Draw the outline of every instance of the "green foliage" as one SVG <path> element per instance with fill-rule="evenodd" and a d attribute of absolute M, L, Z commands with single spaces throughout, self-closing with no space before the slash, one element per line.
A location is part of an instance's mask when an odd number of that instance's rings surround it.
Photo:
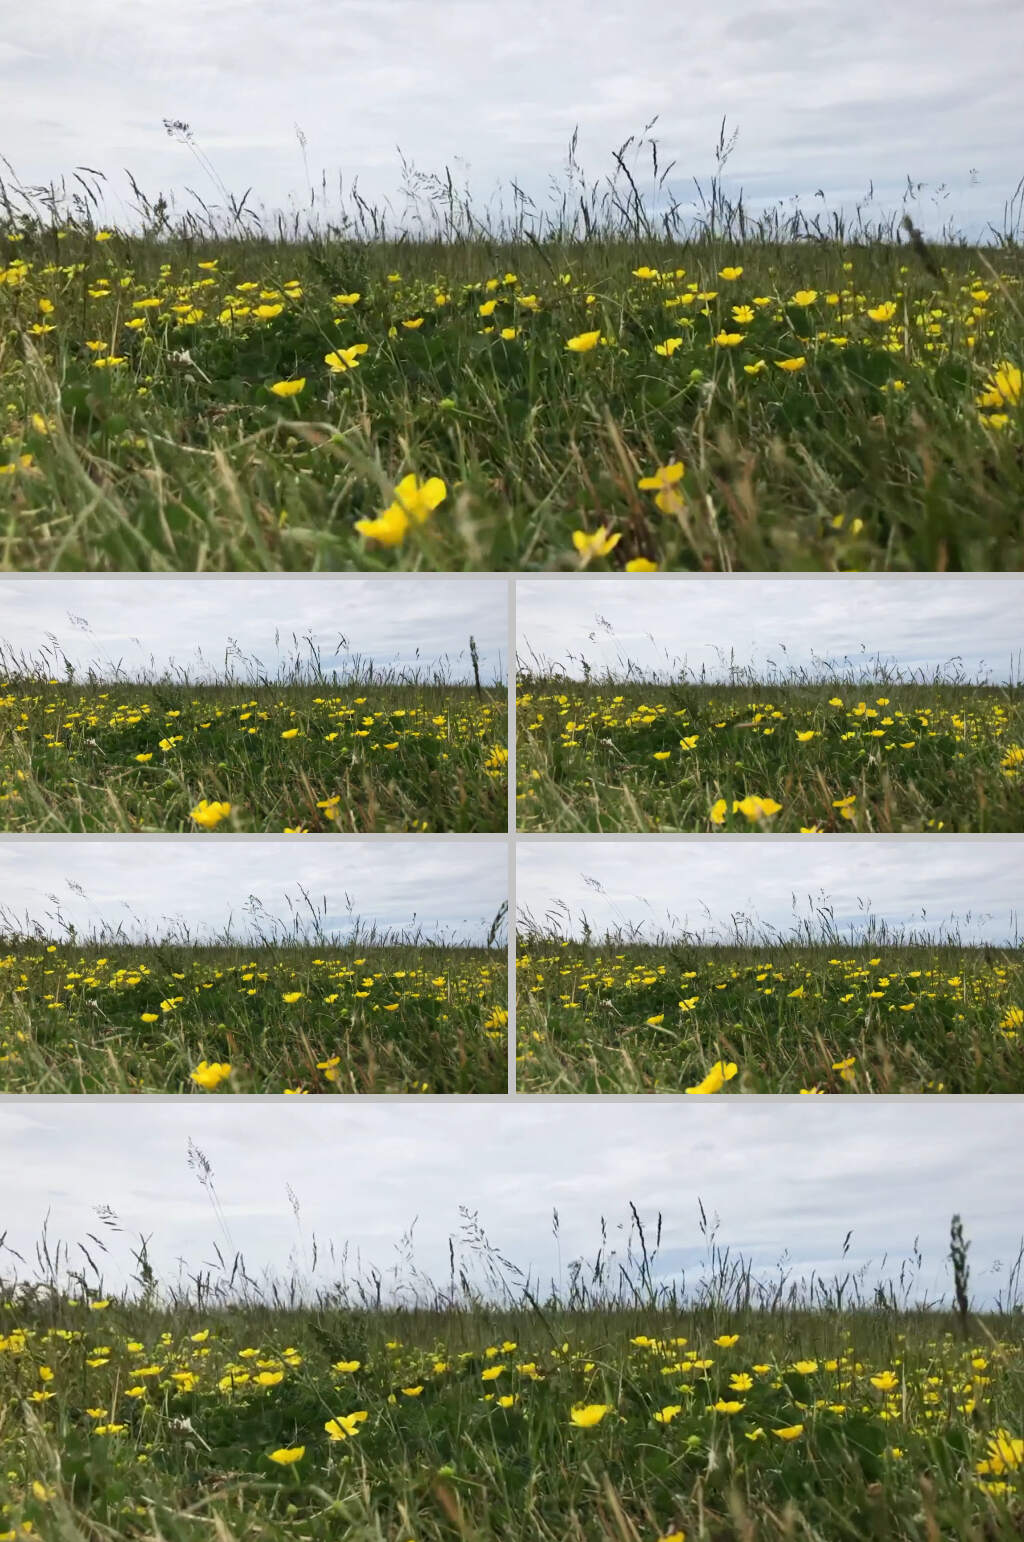
<path fill-rule="evenodd" d="M 1019 687 L 917 682 L 789 681 L 710 686 L 669 679 L 642 684 L 618 679 L 582 684 L 520 677 L 518 691 L 517 826 L 524 831 L 650 831 L 792 833 L 1018 832 L 1024 829 L 1024 694 Z M 764 816 L 746 815 L 732 806 L 751 796 L 780 805 Z"/>
<path fill-rule="evenodd" d="M 939 1312 L 652 1305 L 508 1311 L 481 1302 L 358 1311 L 362 1346 L 356 1367 L 322 1339 L 315 1307 L 190 1302 L 147 1309 L 111 1300 L 99 1315 L 66 1299 L 25 1296 L 4 1301 L 0 1343 L 0 1515 L 11 1529 L 72 1536 L 101 1527 L 107 1537 L 189 1542 L 215 1529 L 223 1539 L 336 1538 L 417 1537 L 429 1542 L 658 1539 L 679 1534 L 704 1542 L 755 1534 L 775 1542 L 797 1535 L 918 1542 L 937 1535 L 1006 1542 L 1018 1536 L 1024 1499 L 1024 1367 L 1015 1318 L 979 1315 L 965 1344 Z M 358 1412 L 347 1438 L 331 1439 L 326 1426 Z M 596 1423 L 576 1425 L 573 1411 L 597 1405 Z"/>
<path fill-rule="evenodd" d="M 605 525 L 622 539 L 593 565 L 610 569 L 644 558 L 667 570 L 1017 570 L 1024 559 L 1019 513 L 1024 501 L 1019 370 L 1024 359 L 1019 253 L 944 248 L 941 279 L 882 239 L 782 244 L 706 236 L 695 242 L 596 240 L 568 243 L 548 254 L 528 243 L 301 242 L 285 245 L 211 235 L 207 241 L 96 240 L 69 227 L 56 264 L 49 232 L 10 245 L 0 272 L 1 401 L 0 559 L 9 568 L 104 570 L 571 569 L 579 564 L 572 533 Z M 407 473 L 444 480 L 446 500 L 397 546 L 378 546 L 356 532 L 355 521 L 382 513 Z M 684 509 L 662 513 L 635 484 L 672 460 L 685 464 Z M 360 341 L 369 347 L 353 368 L 332 374 L 324 355 Z M 603 340 L 589 352 L 568 349 L 568 340 L 597 330 Z M 277 399 L 270 384 L 303 378 L 301 395 Z M 868 315 L 884 301 L 896 306 L 890 320 Z M 807 364 L 791 375 L 776 366 L 800 356 Z M 743 342 L 725 347 L 715 338 L 736 331 Z M 793 303 L 798 290 L 816 291 L 811 304 Z M 755 312 L 751 322 L 732 318 L 740 305 Z M 358 292 L 353 306 L 331 298 Z"/>
<path fill-rule="evenodd" d="M 81 688 L 5 673 L 0 656 L 0 829 L 10 832 L 198 831 L 192 814 L 202 800 L 231 806 L 216 832 L 404 832 L 495 832 L 507 829 L 507 698 L 500 688 L 476 694 L 472 687 L 370 685 L 196 685 L 93 682 Z"/>
<path fill-rule="evenodd" d="M 0 942 L 0 1092 L 199 1092 L 203 1083 L 192 1076 L 203 1063 L 226 1069 L 202 1095 L 230 1092 L 503 1092 L 507 1090 L 506 961 L 505 951 L 421 945 L 339 944 L 323 937 L 316 946 L 253 944 L 186 946 L 175 942 L 103 947 Z"/>
<path fill-rule="evenodd" d="M 1024 1091 L 1020 1054 L 1024 1015 L 1024 958 L 1020 949 L 976 949 L 918 944 L 783 943 L 767 938 L 755 946 L 643 945 L 611 939 L 600 948 L 538 935 L 522 939 L 518 973 L 517 1086 L 523 1092 L 679 1092 L 698 1088 L 715 1065 L 733 1068 L 724 1084 L 707 1090 L 731 1093 L 1016 1093 Z"/>

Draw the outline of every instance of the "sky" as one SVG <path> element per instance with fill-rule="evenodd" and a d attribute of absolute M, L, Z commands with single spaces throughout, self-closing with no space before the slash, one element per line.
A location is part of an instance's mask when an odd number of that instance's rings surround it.
<path fill-rule="evenodd" d="M 503 578 L 450 578 L 419 575 L 380 578 L 256 577 L 0 577 L 0 648 L 13 657 L 45 658 L 56 677 L 64 678 L 63 656 L 81 673 L 92 666 L 104 677 L 119 666 L 124 676 L 147 677 L 181 669 L 192 679 L 223 677 L 228 668 L 239 681 L 251 678 L 252 666 L 276 678 L 296 657 L 310 659 L 309 638 L 319 651 L 322 669 L 350 673 L 354 660 L 431 677 L 438 668 L 451 681 L 472 681 L 469 635 L 475 637 L 484 684 L 503 680 L 508 656 L 507 584 Z"/>
<path fill-rule="evenodd" d="M 569 907 L 572 936 L 579 936 L 583 913 L 597 936 L 639 924 L 650 941 L 662 930 L 677 935 L 686 932 L 721 941 L 734 937 L 733 917 L 749 918 L 756 934 L 768 930 L 791 936 L 797 920 L 812 919 L 819 904 L 831 905 L 840 936 L 861 935 L 867 919 L 931 936 L 955 923 L 962 941 L 1007 944 L 1024 924 L 1024 839 L 1010 837 L 821 836 L 799 837 L 734 835 L 684 840 L 644 837 L 639 840 L 518 839 L 515 904 L 542 926 L 560 900 Z M 558 918 L 563 936 L 569 927 L 563 913 Z"/>
<path fill-rule="evenodd" d="M 645 675 L 705 677 L 712 681 L 728 680 L 730 664 L 769 682 L 798 669 L 821 675 L 829 664 L 846 674 L 874 673 L 879 658 L 905 674 L 922 673 L 931 680 L 939 670 L 993 683 L 1024 680 L 1024 647 L 1019 616 L 1024 612 L 1024 576 L 952 575 L 937 578 L 901 575 L 889 577 L 773 578 L 751 577 L 644 579 L 643 604 L 638 604 L 634 581 L 583 578 L 518 581 L 516 592 L 516 651 L 520 666 L 542 673 L 542 665 L 582 680 L 584 659 L 594 675 L 625 675 L 628 664 Z"/>
<path fill-rule="evenodd" d="M 254 1100 L 5 1099 L 0 1130 L 0 1170 L 19 1174 L 0 1199 L 0 1234 L 27 1262 L 0 1248 L 0 1277 L 29 1274 L 45 1217 L 51 1243 L 97 1237 L 110 1249 L 103 1261 L 109 1287 L 123 1283 L 130 1248 L 144 1232 L 160 1278 L 176 1275 L 179 1257 L 191 1267 L 242 1251 L 252 1276 L 307 1271 L 315 1234 L 323 1262 L 313 1279 L 328 1283 L 340 1274 L 326 1246 L 349 1244 L 354 1274 L 374 1263 L 386 1273 L 398 1262 L 397 1243 L 412 1225 L 417 1266 L 440 1283 L 448 1278 L 447 1238 L 460 1239 L 460 1205 L 472 1212 L 504 1256 L 545 1283 L 559 1271 L 551 1209 L 559 1211 L 561 1265 L 597 1253 L 601 1217 L 607 1219 L 612 1246 L 621 1248 L 631 1200 L 651 1233 L 659 1209 L 665 1218 L 658 1272 L 700 1274 L 704 1255 L 697 1202 L 720 1223 L 718 1243 L 744 1254 L 769 1275 L 785 1254 L 794 1275 L 867 1267 L 869 1277 L 893 1277 L 918 1237 L 925 1261 L 920 1294 L 948 1291 L 948 1229 L 952 1213 L 964 1217 L 975 1305 L 990 1304 L 1019 1248 L 1020 1212 L 1006 1178 L 1019 1159 L 1019 1105 L 1013 1098 L 876 1098 L 842 1100 L 762 1099 L 545 1099 L 378 1100 Z M 224 1225 L 188 1161 L 189 1141 L 207 1157 Z M 100 1205 L 115 1211 L 120 1234 L 97 1219 Z M 840 1260 L 844 1237 L 852 1230 L 849 1255 Z"/>
<path fill-rule="evenodd" d="M 53 917 L 58 913 L 81 934 L 121 924 L 129 940 L 168 935 L 177 921 L 186 923 L 194 936 L 219 934 L 231 923 L 232 936 L 249 936 L 248 898 L 255 895 L 263 911 L 290 929 L 292 914 L 306 915 L 302 889 L 321 910 L 325 931 L 347 938 L 356 917 L 379 928 L 413 930 L 475 944 L 484 942 L 491 923 L 507 894 L 507 850 L 503 839 L 416 836 L 409 838 L 314 837 L 194 837 L 10 838 L 0 841 L 0 916 L 37 920 L 50 936 L 60 934 Z"/>
<path fill-rule="evenodd" d="M 926 233 L 950 220 L 975 240 L 989 220 L 997 224 L 1022 172 L 1017 151 L 1024 136 L 1024 102 L 1006 65 L 1024 45 L 1024 12 L 999 0 L 865 1 L 855 7 L 829 0 L 796 9 L 773 0 L 728 0 L 704 9 L 648 6 L 640 16 L 611 0 L 522 0 L 513 12 L 498 11 L 484 0 L 234 0 L 137 0 L 127 29 L 121 0 L 36 0 L 29 26 L 11 28 L 0 44 L 0 148 L 23 185 L 48 184 L 84 164 L 108 177 L 110 217 L 128 220 L 133 201 L 125 167 L 152 199 L 160 189 L 187 203 L 189 185 L 208 202 L 225 204 L 214 176 L 162 127 L 164 119 L 185 121 L 226 189 L 268 208 L 304 207 L 325 170 L 335 213 L 340 175 L 346 208 L 353 214 L 352 183 L 373 204 L 390 197 L 393 223 L 411 228 L 398 149 L 417 172 L 442 176 L 449 165 L 457 191 L 468 183 L 478 217 L 486 217 L 501 184 L 506 212 L 512 210 L 512 180 L 549 213 L 562 201 L 568 143 L 579 125 L 578 158 L 588 185 L 615 172 L 612 151 L 656 117 L 659 175 L 675 159 L 665 185 L 688 217 L 699 207 L 693 177 L 707 190 L 722 118 L 740 132 L 725 181 L 755 209 L 798 197 L 806 211 L 852 207 L 874 187 L 868 216 L 897 205 L 908 179 L 926 184 L 908 208 Z M 647 199 L 654 180 L 647 148 L 630 164 Z"/>

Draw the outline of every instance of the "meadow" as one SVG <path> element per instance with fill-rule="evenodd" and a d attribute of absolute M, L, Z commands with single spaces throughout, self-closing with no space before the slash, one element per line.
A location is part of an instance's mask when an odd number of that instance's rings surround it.
<path fill-rule="evenodd" d="M 755 214 L 725 192 L 721 174 L 732 147 L 722 129 L 713 184 L 688 222 L 677 203 L 655 216 L 668 173 L 651 138 L 622 146 L 606 189 L 587 183 L 569 146 L 568 185 L 551 215 L 518 195 L 515 215 L 492 226 L 445 179 L 415 174 L 405 192 L 414 216 L 399 231 L 362 199 L 332 218 L 320 192 L 304 215 L 262 217 L 244 198 L 176 213 L 134 184 L 131 225 L 104 222 L 104 180 L 81 169 L 71 196 L 0 181 L 0 566 L 10 569 L 115 570 L 730 570 L 1018 570 L 1024 561 L 1020 197 L 1015 194 L 992 244 L 971 247 L 954 231 L 929 246 L 914 223 L 920 189 L 909 186 L 900 211 L 843 213 L 778 206 Z M 167 130 L 201 154 L 187 125 L 168 122 Z"/>
<path fill-rule="evenodd" d="M 507 693 L 504 689 L 403 681 L 384 671 L 363 681 L 199 683 L 163 678 L 148 681 L 91 679 L 80 685 L 9 667 L 0 646 L 0 830 L 8 832 L 491 832 L 507 830 Z"/>
<path fill-rule="evenodd" d="M 1020 687 L 882 676 L 878 679 L 812 678 L 797 672 L 769 683 L 753 678 L 714 685 L 688 678 L 643 681 L 614 678 L 581 682 L 519 674 L 517 686 L 517 828 L 526 831 L 649 831 L 786 833 L 1020 832 L 1024 827 L 1024 695 Z"/>
<path fill-rule="evenodd" d="M 972 1309 L 962 1225 L 953 1218 L 950 1296 L 919 1295 L 920 1255 L 872 1287 L 861 1270 L 819 1279 L 758 1278 L 747 1261 L 720 1246 L 700 1207 L 714 1272 L 692 1287 L 665 1280 L 658 1259 L 661 1217 L 646 1230 L 635 1208 L 626 1244 L 572 1265 L 570 1283 L 543 1291 L 492 1247 L 471 1215 L 452 1245 L 452 1279 L 439 1286 L 403 1267 L 404 1304 L 375 1277 L 355 1278 L 334 1253 L 340 1285 L 253 1279 L 238 1256 L 204 1266 L 165 1289 L 141 1239 L 133 1284 L 116 1290 L 103 1283 L 110 1213 L 73 1258 L 43 1235 L 41 1280 L 20 1261 L 0 1289 L 0 1537 L 130 1539 L 309 1539 L 566 1542 L 731 1542 L 749 1538 L 1001 1542 L 1019 1537 L 1024 1507 L 1024 1397 L 1019 1258 L 995 1306 Z"/>
<path fill-rule="evenodd" d="M 46 939 L 0 932 L 0 1093 L 173 1093 L 220 1096 L 231 1093 L 503 1093 L 507 1091 L 507 967 L 505 950 L 492 945 L 502 920 L 497 917 L 489 947 L 474 948 L 368 934 L 344 944 L 323 936 L 314 944 L 254 942 L 188 943 L 174 937 L 140 944 Z"/>
<path fill-rule="evenodd" d="M 820 1095 L 842 1093 L 1024 1093 L 1024 955 L 1019 947 L 975 947 L 880 928 L 868 941 L 812 938 L 809 927 L 791 940 L 774 936 L 728 944 L 665 938 L 649 944 L 622 935 L 581 943 L 521 923 L 517 975 L 517 1089 L 534 1093 L 772 1093 Z"/>

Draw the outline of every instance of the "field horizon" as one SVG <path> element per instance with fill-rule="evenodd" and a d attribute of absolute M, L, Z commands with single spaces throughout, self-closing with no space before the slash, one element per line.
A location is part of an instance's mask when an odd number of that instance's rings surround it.
<path fill-rule="evenodd" d="M 245 938 L 193 936 L 184 924 L 162 937 L 129 942 L 117 929 L 83 938 L 66 924 L 58 941 L 40 925 L 12 925 L 12 917 L 0 914 L 0 1091 L 39 1094 L 101 1092 L 251 1093 L 507 1092 L 507 953 L 495 944 L 504 922 L 499 911 L 487 946 L 357 925 L 343 940 L 322 929 L 318 935 L 282 937 L 266 927 Z"/>
<path fill-rule="evenodd" d="M 103 831 L 304 833 L 361 832 L 500 832 L 507 829 L 507 691 L 504 684 L 454 683 L 441 670 L 421 682 L 414 671 L 370 670 L 315 675 L 291 671 L 281 679 L 188 681 L 170 673 L 141 678 L 105 678 L 90 669 L 83 683 L 13 669 L 0 644 L 0 831 L 43 833 Z"/>
<path fill-rule="evenodd" d="M 988 1309 L 971 1302 L 969 1247 L 959 1215 L 952 1217 L 946 1289 L 920 1295 L 923 1258 L 917 1242 L 903 1261 L 794 1278 L 783 1260 L 765 1273 L 719 1239 L 719 1224 L 697 1199 L 704 1272 L 664 1274 L 662 1215 L 644 1220 L 634 1204 L 617 1243 L 602 1216 L 598 1246 L 545 1283 L 507 1258 L 468 1207 L 449 1242 L 450 1278 L 436 1283 L 417 1266 L 411 1229 L 391 1278 L 350 1258 L 348 1248 L 303 1235 L 298 1198 L 288 1189 L 304 1250 L 324 1284 L 248 1268 L 244 1257 L 213 1244 L 213 1260 L 196 1267 L 180 1259 L 177 1282 L 161 1281 L 146 1236 L 132 1247 L 132 1280 L 117 1290 L 106 1283 L 104 1256 L 122 1228 L 115 1212 L 101 1206 L 100 1233 L 76 1250 L 42 1232 L 33 1275 L 21 1253 L 0 1280 L 0 1355 L 7 1368 L 0 1512 L 19 1535 L 52 1523 L 64 1535 L 102 1524 L 105 1536 L 189 1539 L 213 1524 L 222 1538 L 290 1537 L 297 1522 L 309 1537 L 413 1535 L 431 1542 L 470 1537 L 715 1542 L 756 1534 L 779 1540 L 798 1531 L 854 1539 L 870 1534 L 914 1541 L 939 1534 L 997 1542 L 1020 1531 L 1024 1376 L 1020 1345 L 1022 1247 Z M 210 1160 L 190 1141 L 189 1163 L 224 1226 Z"/>
<path fill-rule="evenodd" d="M 963 943 L 952 928 L 944 939 L 886 926 L 845 939 L 832 927 L 801 925 L 790 938 L 736 921 L 734 942 L 685 935 L 646 942 L 628 930 L 582 941 L 521 917 L 517 932 L 517 1086 L 522 1093 L 742 1093 L 781 1094 L 892 1093 L 1013 1093 L 1024 1091 L 1020 1058 L 1024 1029 L 1024 951 L 1020 944 Z"/>
<path fill-rule="evenodd" d="M 9 405 L 0 483 L 0 566 L 58 570 L 627 570 L 1016 570 L 1021 564 L 1024 467 L 1019 439 L 1024 326 L 1020 303 L 1022 190 L 1013 192 L 991 248 L 923 239 L 910 180 L 899 209 L 880 215 L 774 208 L 754 215 L 724 188 L 721 171 L 732 149 L 722 125 L 713 180 L 689 229 L 674 208 L 655 216 L 621 150 L 607 190 L 581 185 L 570 147 L 569 187 L 549 228 L 521 201 L 511 227 L 491 230 L 441 177 L 413 180 L 435 217 L 434 233 L 388 239 L 381 214 L 356 198 L 357 216 L 322 222 L 317 205 L 268 231 L 243 200 L 180 214 L 132 184 L 142 233 L 101 224 L 101 182 L 82 176 L 73 196 L 0 184 L 7 266 L 0 269 L 0 323 L 12 345 L 0 372 Z M 640 141 L 650 153 L 656 190 L 665 181 L 655 140 Z"/>
<path fill-rule="evenodd" d="M 1018 778 L 1024 766 L 1024 687 L 1018 682 L 976 682 L 953 671 L 835 670 L 733 668 L 721 682 L 695 674 L 629 670 L 593 672 L 582 660 L 583 680 L 521 668 L 517 672 L 517 826 L 525 832 L 644 831 L 787 833 L 1019 832 L 1024 829 L 1024 803 Z"/>

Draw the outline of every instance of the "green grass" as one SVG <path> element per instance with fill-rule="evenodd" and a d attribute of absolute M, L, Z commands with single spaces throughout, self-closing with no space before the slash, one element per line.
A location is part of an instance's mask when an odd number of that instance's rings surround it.
<path fill-rule="evenodd" d="M 190 214 L 177 222 L 138 189 L 141 231 L 103 226 L 98 183 L 72 213 L 10 183 L 0 192 L 0 497 L 0 567 L 68 570 L 551 569 L 643 566 L 697 570 L 1018 570 L 1024 561 L 1021 367 L 1024 363 L 1020 249 L 1011 230 L 1000 247 L 972 248 L 951 236 L 933 251 L 892 217 L 873 226 L 771 211 L 755 221 L 713 184 L 709 212 L 696 230 L 669 216 L 656 228 L 634 183 L 615 185 L 610 194 L 565 200 L 557 227 L 526 214 L 495 232 L 449 205 L 434 235 L 389 237 L 378 218 L 262 228 L 247 209 L 224 222 Z M 639 482 L 681 465 L 681 481 L 642 488 Z M 334 371 L 325 356 L 366 345 Z M 302 380 L 299 394 L 279 398 L 269 387 Z M 429 482 L 434 494 L 420 505 L 413 493 Z"/>
<path fill-rule="evenodd" d="M 1024 695 L 1020 687 L 883 678 L 874 681 L 788 679 L 709 685 L 685 679 L 639 682 L 611 678 L 585 684 L 520 675 L 517 700 L 517 827 L 526 831 L 845 832 L 1018 832 L 1024 829 Z M 757 803 L 734 809 L 749 796 L 778 806 L 766 812 Z"/>
<path fill-rule="evenodd" d="M 194 1074 L 203 1063 L 220 1068 L 204 1096 L 230 1092 L 499 1093 L 507 1091 L 506 951 L 378 939 L 372 935 L 345 945 L 321 936 L 315 945 L 252 943 L 188 944 L 175 940 L 137 944 L 59 942 L 0 934 L 0 1092 L 43 1093 L 153 1092 L 200 1093 Z"/>
<path fill-rule="evenodd" d="M 437 1289 L 415 1274 L 404 1308 L 380 1300 L 380 1280 L 301 1292 L 275 1279 L 268 1290 L 209 1266 L 167 1297 L 140 1245 L 139 1285 L 121 1293 L 103 1288 L 91 1238 L 75 1286 L 9 1280 L 0 1298 L 0 1522 L 13 1537 L 145 1539 L 173 1542 L 214 1535 L 226 1542 L 415 1539 L 419 1542 L 647 1542 L 685 1535 L 689 1542 L 794 1539 L 1003 1542 L 1019 1536 L 1024 1507 L 1024 1364 L 1019 1300 L 998 1311 L 914 1307 L 908 1298 L 918 1273 L 909 1259 L 901 1279 L 880 1283 L 874 1300 L 857 1278 L 761 1283 L 744 1259 L 717 1254 L 714 1278 L 691 1292 L 664 1284 L 632 1228 L 622 1281 L 602 1254 L 542 1305 L 509 1266 L 506 1306 L 466 1282 Z M 590 1406 L 601 1416 L 590 1428 L 573 1424 L 573 1409 Z M 331 1439 L 326 1427 L 358 1414 L 344 1439 Z M 62 1266 L 61 1251 L 43 1237 L 43 1257 Z M 273 1453 L 300 1453 L 288 1466 Z"/>
<path fill-rule="evenodd" d="M 240 685 L 92 681 L 84 686 L 4 672 L 0 654 L 0 830 L 10 832 L 201 831 L 202 802 L 228 806 L 212 829 L 218 832 L 361 831 L 495 832 L 507 830 L 507 698 L 504 689 L 390 684 Z"/>
<path fill-rule="evenodd" d="M 518 964 L 517 1087 L 520 1092 L 573 1093 L 679 1092 L 696 1089 L 732 1093 L 1024 1093 L 1024 956 L 1019 948 L 972 948 L 891 934 L 859 945 L 839 940 L 782 942 L 767 938 L 755 945 L 717 946 L 688 939 L 644 945 L 621 938 L 585 945 L 538 933 L 522 936 Z M 715 1067 L 729 1068 L 723 1085 L 700 1086 Z"/>

